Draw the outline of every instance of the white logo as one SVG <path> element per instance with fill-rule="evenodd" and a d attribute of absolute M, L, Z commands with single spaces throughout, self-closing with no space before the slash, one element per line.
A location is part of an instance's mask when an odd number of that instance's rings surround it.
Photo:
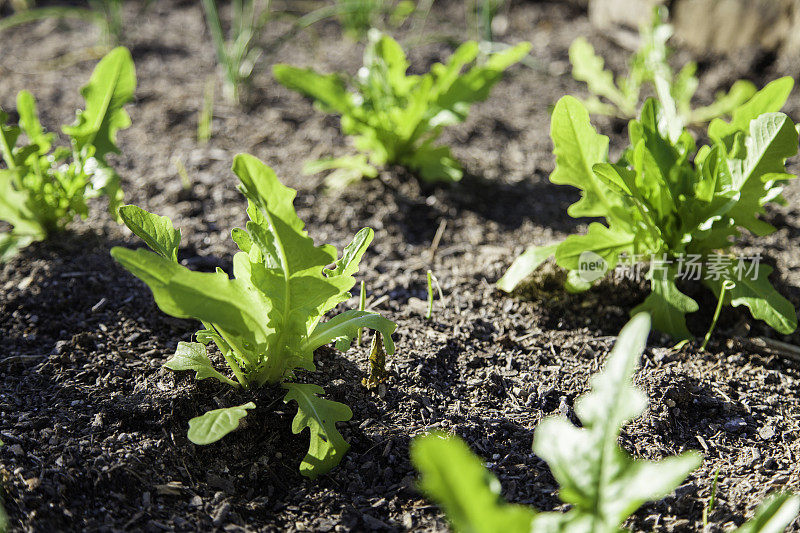
<path fill-rule="evenodd" d="M 605 276 L 605 275 L 608 270 L 608 265 L 605 259 L 599 255 L 591 251 L 583 251 L 579 257 L 578 274 L 580 279 L 587 283 L 591 283 Z"/>

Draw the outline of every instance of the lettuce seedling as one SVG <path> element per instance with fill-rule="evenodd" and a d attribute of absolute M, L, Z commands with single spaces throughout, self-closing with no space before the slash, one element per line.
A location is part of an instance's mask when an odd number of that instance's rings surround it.
<path fill-rule="evenodd" d="M 639 35 L 640 44 L 638 50 L 628 59 L 628 76 L 620 76 L 615 82 L 613 74 L 604 67 L 604 60 L 595 53 L 594 49 L 584 37 L 577 37 L 570 47 L 569 52 L 573 78 L 585 82 L 593 97 L 583 101 L 590 113 L 615 116 L 626 119 L 635 118 L 642 89 L 650 85 L 664 108 L 672 111 L 683 124 L 690 125 L 704 124 L 715 118 L 728 115 L 756 92 L 756 88 L 751 82 L 744 80 L 735 81 L 728 93 L 719 93 L 712 104 L 700 107 L 691 107 L 699 83 L 696 76 L 697 64 L 689 61 L 679 72 L 674 73 L 668 62 L 671 51 L 667 44 L 673 29 L 666 23 L 668 10 L 663 6 L 657 6 L 649 22 L 641 25 Z"/>
<path fill-rule="evenodd" d="M 658 461 L 635 460 L 618 446 L 620 430 L 628 421 L 642 414 L 647 406 L 646 396 L 631 383 L 649 334 L 649 317 L 643 313 L 635 317 L 623 328 L 602 372 L 592 378 L 590 391 L 575 402 L 575 413 L 582 425 L 578 428 L 563 415 L 546 418 L 535 430 L 533 451 L 548 463 L 553 476 L 560 485 L 560 499 L 571 508 L 566 512 L 538 512 L 532 508 L 504 503 L 500 495 L 500 485 L 461 439 L 436 433 L 416 438 L 411 445 L 411 459 L 421 474 L 419 486 L 426 495 L 440 504 L 456 531 L 479 533 L 507 532 L 620 533 L 624 522 L 645 502 L 661 499 L 671 493 L 701 462 L 700 456 L 692 451 Z M 783 494 L 774 497 L 761 506 L 755 517 L 736 531 L 741 533 L 782 531 L 797 515 L 800 504 L 800 497 Z"/>
<path fill-rule="evenodd" d="M 572 235 L 556 245 L 529 248 L 498 282 L 498 287 L 509 292 L 549 256 L 554 254 L 557 264 L 569 271 L 566 287 L 573 291 L 585 290 L 622 262 L 631 265 L 649 263 L 650 295 L 632 312 L 647 311 L 653 314 L 654 327 L 679 339 L 691 338 L 684 315 L 698 310 L 697 302 L 677 289 L 677 279 L 699 279 L 728 305 L 748 307 L 751 314 L 784 335 L 793 332 L 798 324 L 794 307 L 773 288 L 768 279 L 772 268 L 759 263 L 760 257 L 734 257 L 729 250 L 744 229 L 760 237 L 776 230 L 759 216 L 768 202 L 782 200 L 781 193 L 785 180 L 796 177 L 786 173 L 785 162 L 798 151 L 798 133 L 791 118 L 780 112 L 794 82 L 788 77 L 773 81 L 734 111 L 731 123 L 716 118 L 707 128 L 711 143 L 697 150 L 693 137 L 653 99 L 646 100 L 638 120 L 629 122 L 630 145 L 615 164 L 608 161 L 608 138 L 595 132 L 585 107 L 573 97 L 565 96 L 556 104 L 550 125 L 557 165 L 550 178 L 553 183 L 571 185 L 583 190 L 581 199 L 569 207 L 568 214 L 574 217 L 604 217 L 605 223 L 591 222 L 585 235 Z"/>
<path fill-rule="evenodd" d="M 341 130 L 347 135 L 354 136 L 359 155 L 313 162 L 305 169 L 310 172 L 337 169 L 327 178 L 328 186 L 340 187 L 358 179 L 377 176 L 376 166 L 391 164 L 403 165 L 415 173 L 424 182 L 451 182 L 460 180 L 463 173 L 460 165 L 452 156 L 448 147 L 435 144 L 444 127 L 465 121 L 472 103 L 485 100 L 506 69 L 523 58 L 530 51 L 531 43 L 524 43 L 491 55 L 482 63 L 474 63 L 480 51 L 476 42 L 467 42 L 457 49 L 446 64 L 434 64 L 425 75 L 406 75 L 409 65 L 402 47 L 390 37 L 373 29 L 364 56 L 364 65 L 355 77 L 348 79 L 338 74 L 321 75 L 310 69 L 303 69 L 283 64 L 275 65 L 273 71 L 277 80 L 287 87 L 314 99 L 323 111 L 341 115 Z"/>
<path fill-rule="evenodd" d="M 106 160 L 108 153 L 120 153 L 116 143 L 116 132 L 130 126 L 130 119 L 123 106 L 133 98 L 136 82 L 134 65 L 128 49 L 120 47 L 113 50 L 98 63 L 88 83 L 81 92 L 86 102 L 85 110 L 78 112 L 75 124 L 61 128 L 71 141 L 70 148 L 53 146 L 54 134 L 45 132 L 39 120 L 34 97 L 25 90 L 17 95 L 17 110 L 20 116 L 19 125 L 8 125 L 9 115 L 0 109 L 0 152 L 6 168 L 0 170 L 0 219 L 11 225 L 11 231 L 0 233 L 0 260 L 10 257 L 21 247 L 60 231 L 77 216 L 86 217 L 88 213 L 87 199 L 103 195 L 108 197 L 110 213 L 116 217 L 117 209 L 123 197 L 119 177 Z M 28 144 L 21 142 L 23 132 Z"/>
<path fill-rule="evenodd" d="M 310 448 L 300 467 L 301 473 L 312 478 L 324 473 L 338 464 L 348 447 L 335 425 L 353 417 L 348 406 L 318 396 L 325 393 L 320 386 L 296 382 L 296 373 L 301 370 L 314 371 L 314 350 L 333 341 L 338 349 L 345 351 L 361 327 L 373 328 L 384 339 L 387 354 L 395 351 L 391 336 L 397 325 L 375 313 L 358 310 L 345 311 L 322 323 L 323 315 L 349 298 L 361 258 L 374 236 L 370 228 L 361 229 L 339 257 L 331 245 L 315 246 L 292 206 L 296 192 L 280 183 L 272 169 L 251 155 L 238 154 L 232 167 L 242 184 L 239 188 L 248 200 L 246 229 L 234 229 L 231 236 L 240 250 L 233 258 L 233 280 L 219 268 L 215 273 L 194 272 L 177 263 L 180 233 L 168 218 L 154 215 L 134 206 L 123 206 L 119 212 L 125 224 L 153 250 L 114 247 L 111 251 L 113 258 L 149 286 L 160 309 L 173 317 L 198 319 L 204 327 L 196 333 L 197 342 L 180 342 L 174 355 L 164 366 L 173 370 L 195 370 L 197 379 L 215 379 L 230 386 L 248 388 L 278 383 L 287 391 L 284 402 L 295 401 L 299 408 L 291 429 L 297 434 L 307 427 L 310 431 Z M 239 420 L 256 406 L 251 402 L 240 406 L 213 410 L 190 421 L 189 439 L 196 444 L 211 444 L 238 427 Z M 206 348 L 213 341 L 233 374 L 233 379 L 214 368 Z"/>

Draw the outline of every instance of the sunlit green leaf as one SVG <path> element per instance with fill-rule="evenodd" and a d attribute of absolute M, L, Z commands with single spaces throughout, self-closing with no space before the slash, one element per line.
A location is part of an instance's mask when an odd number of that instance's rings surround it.
<path fill-rule="evenodd" d="M 177 261 L 177 251 L 180 244 L 181 235 L 180 230 L 175 229 L 171 220 L 167 217 L 152 214 L 134 205 L 126 205 L 119 208 L 119 214 L 122 220 L 130 230 L 144 241 L 154 251 L 166 259 Z"/>
<path fill-rule="evenodd" d="M 190 420 L 187 436 L 192 443 L 199 445 L 205 445 L 213 443 L 219 440 L 229 433 L 235 430 L 239 427 L 240 420 L 246 416 L 248 410 L 257 408 L 253 401 L 239 406 L 216 409 L 194 418 Z"/>
<path fill-rule="evenodd" d="M 421 474 L 419 485 L 422 492 L 442 506 L 456 532 L 493 533 L 500 531 L 508 533 L 527 533 L 531 531 L 531 522 L 535 513 L 526 507 L 506 504 L 500 495 L 500 484 L 460 439 L 440 433 L 432 433 L 414 440 L 411 449 L 411 460 Z"/>
<path fill-rule="evenodd" d="M 349 448 L 336 427 L 336 422 L 344 422 L 352 419 L 352 411 L 346 405 L 318 397 L 325 392 L 321 387 L 312 384 L 284 383 L 283 387 L 288 390 L 283 402 L 297 401 L 298 410 L 292 424 L 292 432 L 299 435 L 305 428 L 309 428 L 309 449 L 300 466 L 300 473 L 312 479 L 326 473 L 340 462 L 344 454 Z"/>
<path fill-rule="evenodd" d="M 195 371 L 195 379 L 200 380 L 208 378 L 214 378 L 221 382 L 234 386 L 239 386 L 236 382 L 228 378 L 216 370 L 213 366 L 207 354 L 206 346 L 200 343 L 179 342 L 175 353 L 164 365 L 165 367 L 175 371 L 181 371 L 190 370 Z"/>

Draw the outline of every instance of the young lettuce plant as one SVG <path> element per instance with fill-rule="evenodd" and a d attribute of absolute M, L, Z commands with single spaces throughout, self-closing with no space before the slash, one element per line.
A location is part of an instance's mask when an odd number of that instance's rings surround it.
<path fill-rule="evenodd" d="M 781 191 L 785 180 L 796 177 L 786 173 L 784 162 L 798 152 L 798 132 L 790 118 L 779 111 L 792 88 L 792 78 L 775 80 L 734 111 L 731 123 L 716 118 L 707 128 L 711 144 L 697 149 L 693 138 L 679 122 L 672 121 L 657 101 L 650 98 L 643 106 L 639 119 L 629 122 L 630 145 L 615 164 L 608 161 L 608 138 L 595 132 L 585 107 L 573 97 L 565 96 L 556 104 L 550 125 L 557 165 L 549 179 L 555 184 L 571 185 L 583 190 L 581 199 L 569 207 L 568 214 L 574 217 L 605 217 L 605 223 L 591 222 L 585 235 L 574 235 L 555 245 L 530 248 L 517 259 L 498 283 L 498 288 L 509 292 L 549 256 L 554 255 L 557 264 L 568 271 L 567 288 L 575 292 L 586 289 L 622 262 L 634 266 L 649 263 L 650 296 L 631 312 L 648 311 L 653 315 L 654 327 L 679 339 L 691 338 L 684 315 L 698 310 L 697 302 L 677 289 L 677 279 L 700 279 L 727 305 L 747 307 L 754 318 L 762 320 L 783 335 L 796 330 L 797 318 L 793 305 L 779 294 L 768 280 L 772 268 L 759 263 L 760 256 L 734 257 L 729 250 L 744 229 L 760 237 L 776 230 L 759 216 L 769 201 L 782 201 Z"/>
<path fill-rule="evenodd" d="M 78 112 L 76 122 L 70 126 L 63 126 L 62 130 L 71 140 L 70 148 L 53 146 L 54 134 L 45 132 L 39 120 L 34 97 L 25 90 L 17 95 L 17 109 L 20 118 L 19 125 L 8 125 L 9 115 L 0 109 L 0 152 L 6 168 L 0 169 L 0 219 L 12 226 L 10 232 L 0 233 L 0 261 L 13 255 L 17 249 L 61 230 L 77 216 L 86 217 L 88 213 L 87 199 L 103 195 L 108 197 L 110 212 L 116 217 L 118 207 L 123 197 L 119 177 L 105 158 L 110 153 L 120 153 L 116 143 L 116 132 L 130 126 L 130 119 L 123 106 L 133 98 L 136 82 L 134 65 L 129 50 L 120 47 L 113 50 L 98 63 L 88 83 L 81 92 L 86 102 L 85 110 Z M 28 144 L 21 142 L 23 132 Z"/>
<path fill-rule="evenodd" d="M 298 410 L 292 426 L 294 434 L 310 428 L 310 447 L 300 467 L 301 474 L 314 478 L 337 465 L 348 448 L 335 423 L 349 420 L 353 414 L 348 406 L 319 397 L 325 392 L 320 386 L 296 382 L 296 371 L 314 371 L 314 350 L 333 341 L 338 349 L 345 351 L 361 327 L 373 328 L 385 341 L 387 354 L 394 351 L 391 335 L 397 325 L 375 313 L 358 310 L 345 311 L 325 322 L 320 321 L 326 313 L 349 298 L 362 255 L 374 237 L 370 228 L 361 229 L 339 257 L 331 245 L 315 246 L 292 206 L 296 192 L 280 183 L 272 169 L 251 155 L 238 154 L 232 167 L 242 184 L 240 189 L 247 198 L 249 221 L 244 229 L 234 229 L 231 236 L 241 251 L 233 257 L 233 280 L 219 268 L 215 274 L 191 271 L 176 261 L 180 235 L 168 218 L 151 214 L 135 206 L 123 206 L 119 211 L 126 225 L 153 250 L 114 247 L 111 251 L 112 257 L 151 288 L 157 305 L 165 313 L 178 318 L 193 318 L 202 322 L 203 328 L 196 333 L 197 342 L 182 342 L 165 366 L 173 370 L 195 370 L 197 379 L 212 378 L 234 387 L 251 388 L 278 383 L 287 391 L 284 402 L 296 401 Z M 250 402 L 244 405 L 214 410 L 191 420 L 188 438 L 197 445 L 215 442 L 231 431 L 255 404 Z M 206 351 L 212 342 L 217 346 L 235 379 L 215 369 Z"/>
<path fill-rule="evenodd" d="M 687 63 L 677 74 L 673 72 L 668 62 L 671 51 L 667 43 L 672 34 L 672 27 L 666 24 L 667 8 L 660 6 L 655 8 L 651 22 L 640 27 L 640 47 L 630 58 L 627 76 L 620 76 L 615 83 L 613 74 L 604 68 L 604 60 L 595 53 L 594 49 L 585 38 L 579 37 L 572 43 L 569 52 L 573 78 L 585 82 L 592 96 L 584 102 L 590 113 L 615 116 L 626 119 L 635 118 L 643 86 L 651 84 L 663 107 L 673 110 L 681 122 L 686 125 L 697 125 L 704 124 L 715 118 L 728 115 L 756 92 L 756 87 L 749 81 L 739 80 L 734 83 L 729 92 L 719 94 L 711 105 L 694 108 L 691 103 L 699 83 L 695 75 L 698 66 L 693 62 Z"/>
<path fill-rule="evenodd" d="M 364 64 L 356 77 L 348 79 L 338 74 L 321 75 L 310 69 L 303 69 L 283 64 L 275 65 L 273 71 L 277 80 L 287 87 L 314 99 L 323 111 L 341 115 L 342 132 L 355 138 L 355 146 L 362 154 L 312 162 L 305 168 L 308 173 L 337 169 L 327 180 L 329 186 L 341 187 L 364 177 L 377 177 L 377 165 L 398 164 L 413 170 L 423 182 L 452 182 L 460 180 L 463 173 L 460 165 L 452 156 L 448 147 L 435 144 L 444 127 L 465 121 L 472 103 L 485 100 L 506 69 L 522 59 L 530 50 L 530 43 L 521 43 L 504 51 L 489 55 L 484 63 L 474 64 L 480 49 L 476 42 L 467 42 L 457 49 L 446 64 L 435 64 L 425 75 L 406 75 L 409 65 L 402 47 L 390 37 L 372 29 L 364 57 Z"/>
<path fill-rule="evenodd" d="M 560 486 L 560 499 L 572 507 L 566 512 L 538 512 L 532 508 L 505 503 L 500 496 L 500 484 L 460 438 L 434 433 L 416 438 L 411 445 L 411 460 L 421 474 L 419 486 L 423 493 L 441 505 L 456 531 L 478 533 L 506 532 L 621 533 L 624 522 L 645 502 L 661 499 L 671 493 L 701 462 L 700 455 L 692 451 L 658 461 L 635 460 L 618 446 L 620 430 L 627 422 L 643 413 L 647 406 L 646 396 L 631 383 L 649 334 L 649 317 L 643 313 L 635 317 L 623 328 L 602 372 L 591 379 L 591 391 L 576 400 L 575 412 L 582 425 L 578 428 L 563 415 L 546 418 L 535 430 L 533 451 L 548 463 L 552 474 Z M 755 517 L 738 529 L 737 533 L 780 532 L 798 515 L 800 497 L 782 494 L 774 497 L 760 507 Z"/>

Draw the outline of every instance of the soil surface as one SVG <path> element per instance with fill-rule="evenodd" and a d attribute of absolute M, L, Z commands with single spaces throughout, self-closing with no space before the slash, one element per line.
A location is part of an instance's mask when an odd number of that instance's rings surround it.
<path fill-rule="evenodd" d="M 300 190 L 296 205 L 314 240 L 344 246 L 361 226 L 377 231 L 358 278 L 366 281 L 369 306 L 399 323 L 386 391 L 374 395 L 361 385 L 367 366 L 367 346 L 317 352 L 318 371 L 307 378 L 353 408 L 353 420 L 339 426 L 352 447 L 340 466 L 314 482 L 300 476 L 298 469 L 308 438 L 289 431 L 294 411 L 273 388 L 247 394 L 161 368 L 180 340 L 190 340 L 197 323 L 167 317 L 157 309 L 147 288 L 110 259 L 111 245 L 143 245 L 95 204 L 91 217 L 50 242 L 33 244 L 0 270 L 0 471 L 13 531 L 132 530 L 319 531 L 446 530 L 443 514 L 417 492 L 407 449 L 411 438 L 436 428 L 464 437 L 499 478 L 508 500 L 549 510 L 561 508 L 547 465 L 530 451 L 535 426 L 546 415 L 567 413 L 601 365 L 628 313 L 646 294 L 643 283 L 605 281 L 584 295 L 567 295 L 557 283 L 560 274 L 548 265 L 516 295 L 502 295 L 493 284 L 527 244 L 544 244 L 585 228 L 587 221 L 568 218 L 565 208 L 577 199 L 576 190 L 548 183 L 553 164 L 548 130 L 550 106 L 563 94 L 585 95 L 584 87 L 570 79 L 567 49 L 574 36 L 587 35 L 615 69 L 621 66 L 627 53 L 611 39 L 593 32 L 582 9 L 565 2 L 516 2 L 509 8 L 504 42 L 532 41 L 532 66 L 513 68 L 485 103 L 475 106 L 469 120 L 443 136 L 468 172 L 455 187 L 422 187 L 402 169 L 388 168 L 380 176 L 337 193 L 323 193 L 320 176 L 301 175 L 304 160 L 349 152 L 336 118 L 317 112 L 310 102 L 278 85 L 262 67 L 247 107 L 216 105 L 212 140 L 205 147 L 196 142 L 197 119 L 207 78 L 214 75 L 215 57 L 198 1 L 160 0 L 146 9 L 126 1 L 126 42 L 135 59 L 139 84 L 130 112 L 134 126 L 119 135 L 122 154 L 115 159 L 130 202 L 171 218 L 183 232 L 180 260 L 195 270 L 229 269 L 235 247 L 228 232 L 245 221 L 245 204 L 230 168 L 234 154 L 247 151 L 267 161 L 287 184 Z M 694 448 L 704 455 L 703 465 L 671 496 L 640 508 L 629 525 L 636 531 L 699 531 L 715 471 L 719 471 L 717 502 L 709 518 L 709 531 L 723 531 L 744 521 L 768 492 L 799 489 L 800 362 L 755 340 L 764 337 L 800 345 L 800 333 L 781 337 L 741 309 L 725 308 L 707 352 L 692 344 L 675 351 L 669 339 L 654 333 L 636 379 L 651 399 L 647 414 L 625 428 L 621 444 L 637 457 L 656 459 Z M 50 20 L 3 32 L 0 39 L 0 106 L 13 112 L 16 93 L 25 87 L 37 96 L 44 125 L 52 132 L 70 121 L 81 102 L 78 91 L 95 65 L 98 31 L 86 22 Z M 759 251 L 774 268 L 773 282 L 796 306 L 800 305 L 800 257 L 795 246 L 800 232 L 800 184 L 787 187 L 788 206 L 771 209 L 766 218 L 780 229 L 765 239 L 745 239 L 742 252 Z M 276 61 L 352 73 L 360 66 L 362 47 L 344 38 L 337 23 L 329 20 L 270 50 L 260 66 Z M 463 2 L 437 2 L 410 56 L 416 72 L 445 57 L 467 35 Z M 772 57 L 755 52 L 731 59 L 700 58 L 701 102 L 742 76 L 761 84 L 780 74 Z M 187 420 L 209 409 L 251 400 L 258 405 L 241 429 L 211 446 L 196 447 L 186 439 Z M 705 289 L 689 286 L 702 308 L 688 320 L 693 333 L 704 334 L 716 303 Z M 438 276 L 446 299 L 436 303 L 433 320 L 424 320 L 425 272 L 429 267 Z M 624 127 L 614 119 L 595 122 L 617 148 L 624 142 Z M 272 43 L 288 26 L 283 20 L 269 26 L 264 40 Z M 174 160 L 185 164 L 192 185 L 183 187 Z M 433 258 L 430 246 L 438 227 L 447 224 Z M 799 119 L 797 92 L 786 109 Z M 412 44 L 416 36 L 405 28 L 399 34 Z"/>

